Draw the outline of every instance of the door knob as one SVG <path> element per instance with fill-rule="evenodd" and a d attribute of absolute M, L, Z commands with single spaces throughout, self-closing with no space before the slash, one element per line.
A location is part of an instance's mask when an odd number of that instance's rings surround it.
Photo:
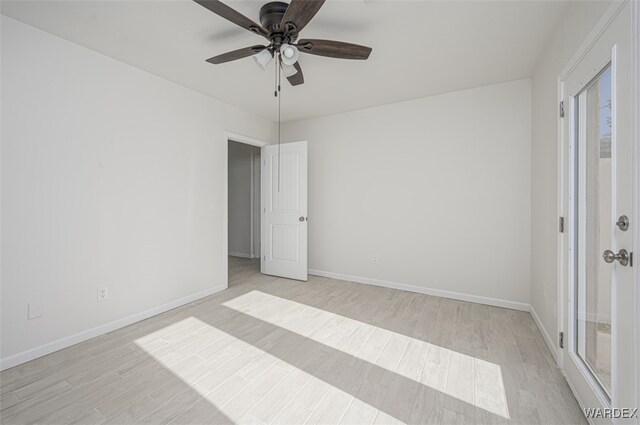
<path fill-rule="evenodd" d="M 621 264 L 619 265 L 625 266 L 629 265 L 630 261 L 630 255 L 627 250 L 621 249 L 617 254 L 610 250 L 605 250 L 603 254 L 603 258 L 606 263 L 612 263 L 617 260 Z"/>

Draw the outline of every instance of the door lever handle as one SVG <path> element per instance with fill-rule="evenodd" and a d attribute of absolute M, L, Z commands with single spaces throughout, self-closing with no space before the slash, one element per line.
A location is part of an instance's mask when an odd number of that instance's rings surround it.
<path fill-rule="evenodd" d="M 602 256 L 606 263 L 612 263 L 617 260 L 621 264 L 619 265 L 625 266 L 630 265 L 631 261 L 631 255 L 626 249 L 621 249 L 617 254 L 610 250 L 605 250 Z"/>

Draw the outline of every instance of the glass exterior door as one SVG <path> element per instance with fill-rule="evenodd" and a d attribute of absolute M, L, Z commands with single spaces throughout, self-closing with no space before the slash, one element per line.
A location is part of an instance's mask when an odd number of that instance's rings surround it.
<path fill-rule="evenodd" d="M 620 412 L 624 409 L 636 407 L 638 401 L 636 380 L 638 368 L 636 352 L 636 289 L 634 273 L 638 266 L 634 260 L 634 236 L 638 227 L 634 195 L 637 157 L 634 147 L 634 100 L 631 89 L 634 80 L 632 22 L 631 2 L 612 3 L 594 35 L 575 56 L 561 76 L 561 94 L 565 107 L 565 116 L 560 119 L 562 142 L 559 150 L 562 160 L 562 202 L 560 215 L 569 220 L 564 233 L 560 233 L 559 242 L 562 252 L 560 275 L 562 279 L 562 317 L 559 359 L 563 372 L 583 407 Z M 617 421 L 609 417 L 592 417 L 594 424 L 610 424 Z"/>

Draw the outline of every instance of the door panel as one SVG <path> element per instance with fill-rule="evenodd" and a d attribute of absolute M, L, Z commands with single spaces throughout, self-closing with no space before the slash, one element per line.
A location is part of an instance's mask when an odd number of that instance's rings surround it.
<path fill-rule="evenodd" d="M 300 230 L 298 225 L 271 224 L 271 259 L 281 261 L 299 262 L 300 241 Z"/>
<path fill-rule="evenodd" d="M 270 153 L 270 160 L 273 165 L 270 170 L 270 178 L 275 190 L 271 190 L 270 203 L 271 211 L 281 213 L 297 213 L 300 209 L 300 174 L 301 152 L 297 151 L 290 151 L 295 147 L 287 146 L 282 148 L 279 155 L 277 151 Z M 278 161 L 282 162 L 278 168 Z"/>
<path fill-rule="evenodd" d="M 295 142 L 263 148 L 262 191 L 263 207 L 263 251 L 261 259 L 261 269 L 263 273 L 300 280 L 307 280 L 307 142 Z"/>

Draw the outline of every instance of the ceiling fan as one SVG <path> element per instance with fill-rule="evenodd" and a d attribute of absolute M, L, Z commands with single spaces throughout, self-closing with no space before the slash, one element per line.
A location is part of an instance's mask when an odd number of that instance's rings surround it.
<path fill-rule="evenodd" d="M 328 57 L 344 59 L 367 60 L 372 50 L 370 47 L 337 41 L 313 39 L 298 39 L 299 34 L 317 13 L 326 0 L 292 0 L 289 4 L 277 1 L 267 3 L 259 10 L 260 25 L 227 5 L 217 0 L 193 0 L 216 14 L 245 29 L 261 36 L 270 42 L 266 45 L 256 45 L 239 49 L 210 58 L 206 61 L 213 64 L 220 64 L 251 56 L 264 68 L 276 55 L 284 75 L 293 86 L 305 83 L 302 70 L 298 62 L 299 52 Z"/>

